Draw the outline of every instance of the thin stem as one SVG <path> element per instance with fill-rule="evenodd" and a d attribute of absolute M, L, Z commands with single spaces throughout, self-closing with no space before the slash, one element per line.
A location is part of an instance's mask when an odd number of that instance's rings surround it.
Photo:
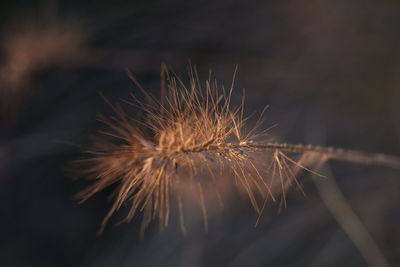
<path fill-rule="evenodd" d="M 332 159 L 351 162 L 363 164 L 368 164 L 386 166 L 396 168 L 400 168 L 400 157 L 377 153 L 370 153 L 353 150 L 331 147 L 296 144 L 278 143 L 269 142 L 269 143 L 258 144 L 254 143 L 247 143 L 241 144 L 229 143 L 205 146 L 204 145 L 188 149 L 182 150 L 178 152 L 190 153 L 194 153 L 233 149 L 243 152 L 263 151 L 274 150 L 279 150 L 283 152 L 294 153 L 303 153 L 308 152 L 319 153 L 328 159 Z"/>

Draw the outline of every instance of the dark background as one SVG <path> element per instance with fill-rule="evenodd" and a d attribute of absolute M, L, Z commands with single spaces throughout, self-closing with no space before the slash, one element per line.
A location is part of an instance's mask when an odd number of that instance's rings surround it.
<path fill-rule="evenodd" d="M 129 98 L 129 94 L 138 92 L 126 75 L 125 69 L 131 69 L 143 86 L 156 95 L 158 91 L 160 63 L 167 63 L 183 78 L 189 59 L 196 65 L 205 80 L 210 67 L 221 84 L 230 85 L 235 65 L 239 66 L 234 100 L 239 102 L 242 87 L 246 88 L 246 106 L 248 115 L 270 103 L 265 127 L 278 124 L 270 133 L 275 139 L 293 143 L 309 143 L 399 155 L 400 137 L 400 82 L 398 76 L 400 68 L 400 3 L 394 0 L 376 1 L 291 0 L 287 1 L 113 1 L 10 1 L 0 5 L 1 31 L 0 142 L 0 266 L 277 266 L 369 266 L 322 200 L 319 191 L 309 176 L 303 177 L 307 198 L 296 191 L 289 196 L 288 208 L 279 213 L 275 205 L 265 211 L 258 227 L 253 228 L 257 217 L 249 203 L 240 201 L 222 211 L 219 217 L 211 220 L 208 234 L 195 225 L 186 238 L 175 223 L 161 233 L 155 224 L 150 227 L 143 242 L 139 240 L 140 215 L 129 224 L 112 227 L 123 215 L 123 210 L 101 236 L 97 236 L 98 227 L 110 204 L 107 198 L 108 192 L 103 192 L 81 205 L 73 197 L 88 183 L 71 175 L 70 162 L 79 158 L 100 125 L 96 120 L 98 113 L 110 114 L 109 108 L 99 96 L 99 90 L 113 102 Z M 399 214 L 400 192 L 399 171 L 381 167 L 331 161 L 323 171 L 337 182 L 346 199 L 365 226 L 386 259 L 393 266 L 400 266 L 400 218 Z M 20 58 L 23 71 L 13 66 Z M 52 34 L 48 40 L 40 37 L 43 32 Z M 35 56 L 47 53 L 52 55 L 38 60 Z M 45 43 L 62 39 L 52 47 Z"/>

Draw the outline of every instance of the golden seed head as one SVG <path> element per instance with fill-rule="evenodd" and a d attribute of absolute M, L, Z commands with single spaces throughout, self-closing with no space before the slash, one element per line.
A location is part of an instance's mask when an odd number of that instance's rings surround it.
<path fill-rule="evenodd" d="M 243 115 L 243 104 L 232 108 L 231 101 L 232 88 L 221 93 L 217 88 L 217 83 L 207 80 L 203 89 L 194 68 L 189 69 L 190 84 L 186 86 L 176 75 L 170 75 L 167 68 L 163 65 L 162 72 L 161 100 L 157 100 L 139 86 L 147 99 L 146 104 L 134 97 L 134 104 L 139 106 L 144 114 L 140 120 L 128 116 L 119 105 L 112 106 L 117 117 L 113 119 L 101 118 L 109 126 L 109 131 L 104 133 L 115 139 L 111 142 L 98 144 L 98 148 L 91 152 L 91 157 L 83 161 L 86 165 L 83 171 L 89 177 L 94 179 L 94 183 L 79 195 L 84 200 L 112 184 L 116 184 L 113 205 L 103 221 L 102 230 L 111 216 L 126 202 L 130 202 L 131 206 L 126 219 L 130 220 L 138 211 L 143 212 L 142 233 L 152 219 L 158 219 L 162 228 L 168 224 L 172 203 L 177 203 L 182 230 L 185 231 L 183 211 L 189 191 L 190 197 L 198 202 L 204 219 L 204 223 L 207 228 L 207 197 L 212 190 L 219 199 L 225 185 L 235 186 L 246 193 L 255 209 L 260 212 L 262 208 L 259 203 L 260 198 L 264 203 L 268 196 L 274 199 L 271 189 L 274 185 L 264 180 L 266 165 L 248 155 L 260 150 L 253 144 L 254 129 L 244 132 L 245 119 Z M 289 165 L 280 153 L 270 157 L 275 160 L 272 167 L 280 166 L 285 168 Z M 279 183 L 283 190 L 288 184 Z"/>

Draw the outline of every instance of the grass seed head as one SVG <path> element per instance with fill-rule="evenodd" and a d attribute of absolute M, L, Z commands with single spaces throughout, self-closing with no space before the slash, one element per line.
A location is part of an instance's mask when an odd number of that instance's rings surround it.
<path fill-rule="evenodd" d="M 0 67 L 0 111 L 8 114 L 16 111 L 20 102 L 28 96 L 35 93 L 33 82 L 33 77 L 43 69 L 74 64 L 81 61 L 86 56 L 86 52 L 83 35 L 77 22 L 71 19 L 65 20 L 60 20 L 43 18 L 41 19 L 29 19 L 20 21 L 3 34 L 0 44 L 0 48 L 3 56 L 3 61 Z"/>
<path fill-rule="evenodd" d="M 272 190 L 278 184 L 280 189 L 285 190 L 294 175 L 289 168 L 290 162 L 286 156 L 278 150 L 270 155 L 272 166 L 266 166 L 265 156 L 262 161 L 250 155 L 262 151 L 253 143 L 257 132 L 253 129 L 246 132 L 244 128 L 247 119 L 243 114 L 243 105 L 233 106 L 231 102 L 232 88 L 226 91 L 219 91 L 217 82 L 208 80 L 202 85 L 194 68 L 189 68 L 189 84 L 185 84 L 179 77 L 170 74 L 167 68 L 162 66 L 161 99 L 157 100 L 142 89 L 147 100 L 144 104 L 134 96 L 133 103 L 141 108 L 144 114 L 140 120 L 131 117 L 118 105 L 112 107 L 116 115 L 113 119 L 101 118 L 110 130 L 102 133 L 111 137 L 115 140 L 96 144 L 97 148 L 90 152 L 92 157 L 82 161 L 85 165 L 83 172 L 95 181 L 79 195 L 84 200 L 112 184 L 116 184 L 114 195 L 114 203 L 102 223 L 102 231 L 112 215 L 125 203 L 130 202 L 130 207 L 126 220 L 130 220 L 138 211 L 143 213 L 142 233 L 153 219 L 159 219 L 161 229 L 167 226 L 173 204 L 178 208 L 182 231 L 185 231 L 184 210 L 187 203 L 187 191 L 198 203 L 207 227 L 207 197 L 211 188 L 220 188 L 221 184 L 235 185 L 240 191 L 246 193 L 257 212 L 261 212 L 267 198 L 275 200 Z M 269 183 L 265 178 L 267 169 L 273 170 L 269 174 L 272 178 Z M 274 176 L 282 178 L 275 181 Z M 219 197 L 220 190 L 215 190 Z M 291 178 L 284 181 L 283 177 Z"/>

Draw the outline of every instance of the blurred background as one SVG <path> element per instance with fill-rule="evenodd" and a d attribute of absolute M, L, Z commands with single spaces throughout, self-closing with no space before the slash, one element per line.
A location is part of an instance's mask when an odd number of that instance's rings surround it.
<path fill-rule="evenodd" d="M 166 63 L 184 79 L 188 61 L 196 64 L 201 77 L 206 79 L 210 67 L 220 83 L 229 87 L 236 64 L 238 68 L 234 99 L 239 104 L 242 88 L 246 89 L 246 109 L 248 115 L 270 103 L 264 128 L 279 124 L 269 132 L 274 139 L 292 143 L 306 143 L 400 155 L 400 34 L 400 3 L 394 0 L 376 1 L 347 0 L 231 1 L 48 1 L 10 1 L 1 3 L 0 20 L 0 266 L 241 266 L 373 266 L 374 262 L 359 251 L 368 251 L 372 242 L 376 250 L 370 253 L 386 260 L 385 266 L 400 266 L 400 171 L 382 167 L 330 161 L 321 171 L 329 182 L 317 181 L 309 175 L 302 177 L 307 197 L 295 191 L 288 196 L 288 207 L 280 212 L 276 204 L 264 211 L 258 226 L 254 227 L 257 216 L 248 201 L 235 201 L 211 218 L 208 233 L 194 218 L 189 234 L 185 238 L 176 222 L 160 233 L 156 224 L 152 225 L 141 242 L 139 238 L 140 214 L 129 224 L 113 226 L 125 213 L 121 211 L 101 236 L 96 235 L 98 228 L 111 203 L 104 191 L 81 205 L 73 196 L 87 185 L 87 181 L 74 178 L 70 171 L 70 162 L 80 158 L 101 125 L 96 119 L 99 114 L 112 114 L 109 108 L 99 95 L 100 91 L 113 102 L 129 99 L 131 93 L 140 93 L 127 76 L 126 69 L 130 69 L 145 88 L 157 96 L 159 85 L 160 63 Z M 354 215 L 372 240 L 353 240 L 360 232 L 360 224 L 352 224 Z M 344 201 L 353 210 L 352 217 L 343 205 Z"/>

